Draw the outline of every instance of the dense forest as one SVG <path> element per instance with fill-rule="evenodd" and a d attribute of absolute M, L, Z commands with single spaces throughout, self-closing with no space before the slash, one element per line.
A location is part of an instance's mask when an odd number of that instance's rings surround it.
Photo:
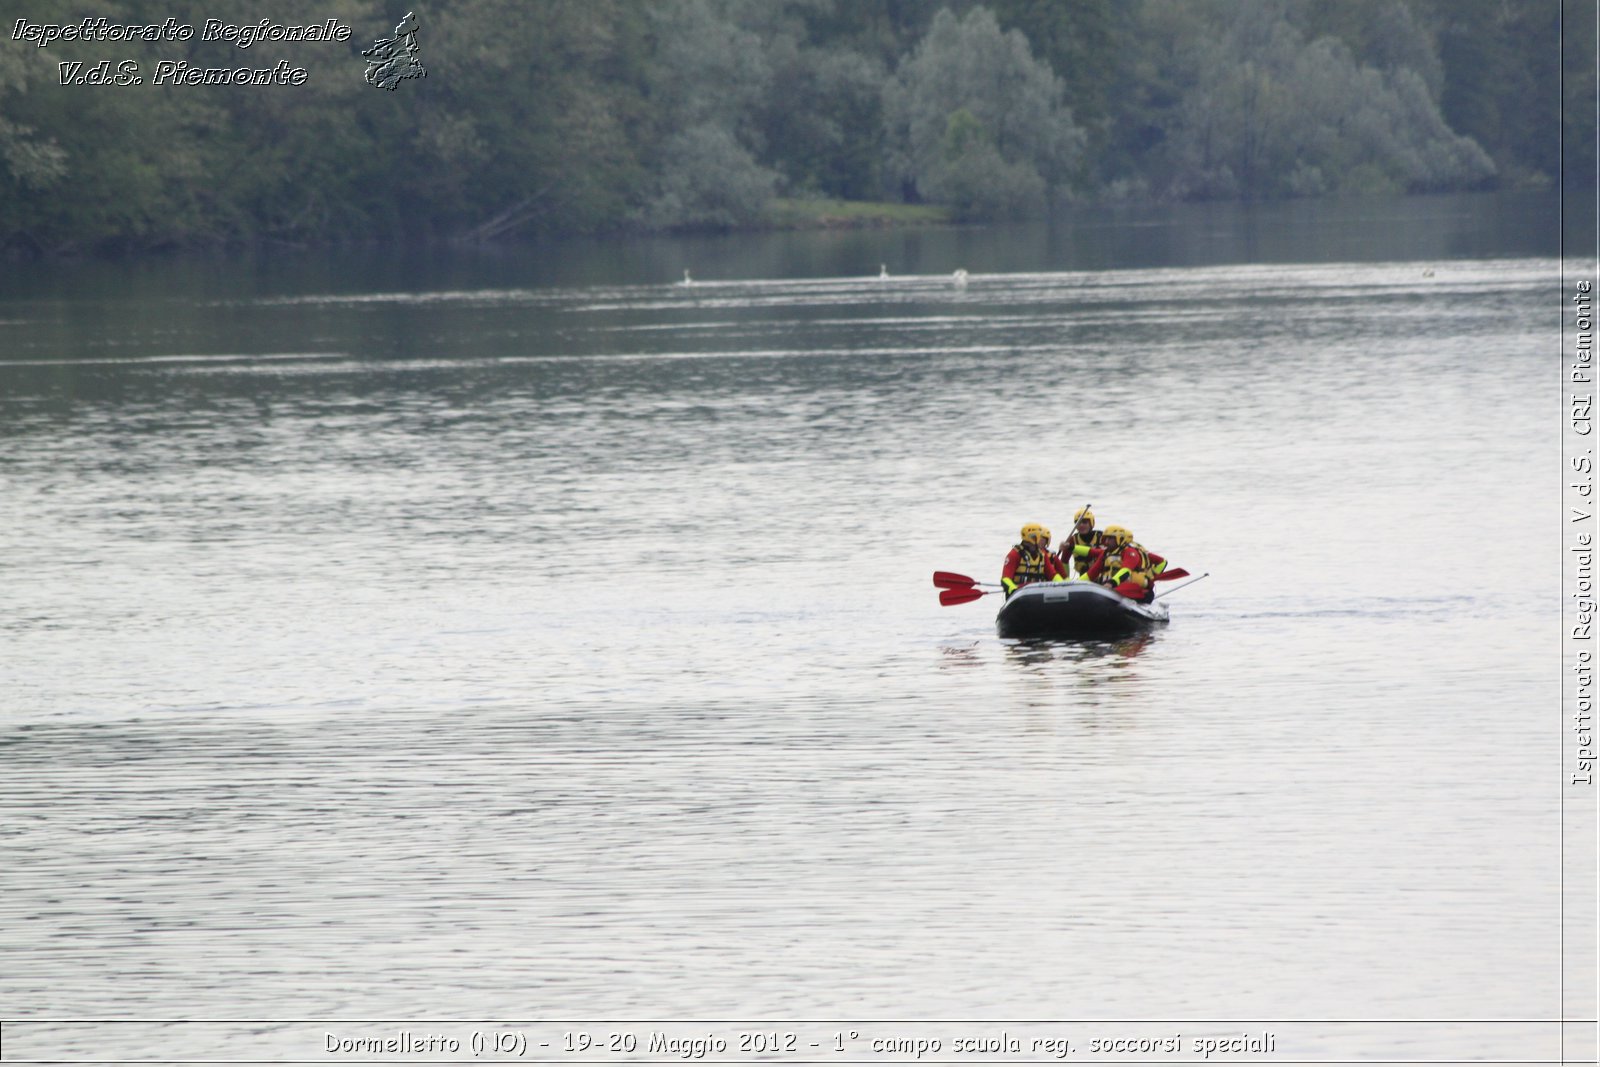
<path fill-rule="evenodd" d="M 19 0 L 8 4 L 0 45 L 0 245 L 23 254 L 252 242 L 492 240 L 556 233 L 770 225 L 774 206 L 858 201 L 931 206 L 955 221 L 1031 217 L 1068 202 L 1345 196 L 1543 186 L 1591 187 L 1595 179 L 1595 4 L 1589 0 L 706 0 L 300 0 L 253 6 L 240 0 Z M 38 40 L 38 26 L 105 16 L 112 24 L 258 24 L 264 14 L 283 26 L 337 22 L 352 31 L 345 41 L 205 40 Z M 362 50 L 387 35 L 414 9 L 423 76 L 386 91 L 367 83 Z M 203 69 L 299 68 L 300 84 L 240 85 L 157 83 L 161 60 Z M 139 69 L 140 84 L 74 83 L 107 59 L 111 74 Z"/>

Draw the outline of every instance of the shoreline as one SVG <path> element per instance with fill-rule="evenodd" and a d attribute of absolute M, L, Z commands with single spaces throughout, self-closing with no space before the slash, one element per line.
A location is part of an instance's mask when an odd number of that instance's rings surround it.
<path fill-rule="evenodd" d="M 468 240 L 457 234 L 368 235 L 360 239 L 300 240 L 285 236 L 261 235 L 143 241 L 73 242 L 49 248 L 25 232 L 0 245 L 0 268 L 29 264 L 111 263 L 175 257 L 337 253 L 408 247 L 414 249 L 509 251 L 523 246 L 576 241 L 639 242 L 711 239 L 791 233 L 910 233 L 946 230 L 983 230 L 995 226 L 1042 225 L 1097 228 L 1115 217 L 1145 217 L 1145 224 L 1191 214 L 1266 213 L 1282 225 L 1294 224 L 1328 206 L 1359 207 L 1397 223 L 1438 210 L 1433 204 L 1478 197 L 1551 199 L 1553 214 L 1566 199 L 1553 190 L 1516 190 L 1499 192 L 1420 194 L 1365 198 L 1305 198 L 1271 201 L 1130 201 L 1062 204 L 1038 217 L 997 223 L 959 220 L 946 207 L 874 201 L 777 198 L 757 217 L 738 225 L 674 229 L 623 226 L 588 232 L 548 232 L 501 235 L 491 240 Z M 1569 224 L 1581 227 L 1586 203 L 1569 204 Z"/>

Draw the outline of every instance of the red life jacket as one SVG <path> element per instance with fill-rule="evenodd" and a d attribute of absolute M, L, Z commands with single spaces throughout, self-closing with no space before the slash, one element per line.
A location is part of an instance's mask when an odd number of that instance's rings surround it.
<path fill-rule="evenodd" d="M 1166 569 L 1167 561 L 1134 542 L 1130 542 L 1122 548 L 1119 554 L 1108 559 L 1107 568 L 1113 582 L 1123 582 L 1131 578 L 1144 579 L 1139 584 L 1147 586 L 1155 577 Z"/>
<path fill-rule="evenodd" d="M 1018 560 L 1010 576 L 1017 586 L 1049 580 L 1055 571 L 1047 554 L 1041 551 L 1031 556 L 1020 544 L 1013 547 L 1018 556 Z"/>

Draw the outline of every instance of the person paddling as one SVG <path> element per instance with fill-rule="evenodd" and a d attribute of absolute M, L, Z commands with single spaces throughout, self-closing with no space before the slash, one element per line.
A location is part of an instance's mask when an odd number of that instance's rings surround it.
<path fill-rule="evenodd" d="M 1109 587 L 1123 596 L 1146 604 L 1154 599 L 1153 583 L 1167 568 L 1167 561 L 1136 543 L 1130 530 L 1114 525 L 1106 528 L 1095 551 L 1091 553 L 1091 564 L 1086 574 L 1087 578 Z"/>
<path fill-rule="evenodd" d="M 1070 580 L 1075 576 L 1081 579 L 1087 572 L 1091 564 L 1093 551 L 1100 541 L 1101 532 L 1094 528 L 1095 516 L 1087 505 L 1074 515 L 1074 528 L 1061 542 L 1058 552 L 1060 568 Z"/>
<path fill-rule="evenodd" d="M 1019 543 L 1008 552 L 1002 570 L 1002 583 L 1007 599 L 1023 585 L 1044 581 L 1062 581 L 1066 578 L 1055 556 L 1048 551 L 1050 534 L 1040 523 L 1027 523 L 1021 527 Z"/>

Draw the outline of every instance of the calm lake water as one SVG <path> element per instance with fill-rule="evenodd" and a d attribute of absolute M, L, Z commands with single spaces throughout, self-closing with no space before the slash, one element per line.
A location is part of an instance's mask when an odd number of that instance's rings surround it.
<path fill-rule="evenodd" d="M 0 287 L 0 752 L 5 766 L 0 992 L 8 1058 L 317 1058 L 328 1032 L 359 1038 L 396 1029 L 330 1020 L 505 1021 L 538 1041 L 762 1020 L 841 1062 L 911 1062 L 867 1043 L 885 1035 L 938 1035 L 947 1063 L 961 1034 L 1060 1034 L 1088 1062 L 1091 1040 L 1274 1034 L 1268 1059 L 1557 1059 L 1561 1041 L 1559 556 L 1561 285 L 1552 200 L 1465 197 L 1370 203 L 1114 212 L 1046 227 L 575 243 L 492 253 L 332 254 L 6 268 Z M 942 609 L 929 575 L 942 567 L 991 581 L 1023 521 L 1065 529 L 1088 504 L 1205 581 L 1172 593 L 1170 626 L 1124 643 L 1018 643 L 995 637 L 992 599 Z M 247 1027 L 158 1025 L 149 1020 L 262 1020 Z"/>

